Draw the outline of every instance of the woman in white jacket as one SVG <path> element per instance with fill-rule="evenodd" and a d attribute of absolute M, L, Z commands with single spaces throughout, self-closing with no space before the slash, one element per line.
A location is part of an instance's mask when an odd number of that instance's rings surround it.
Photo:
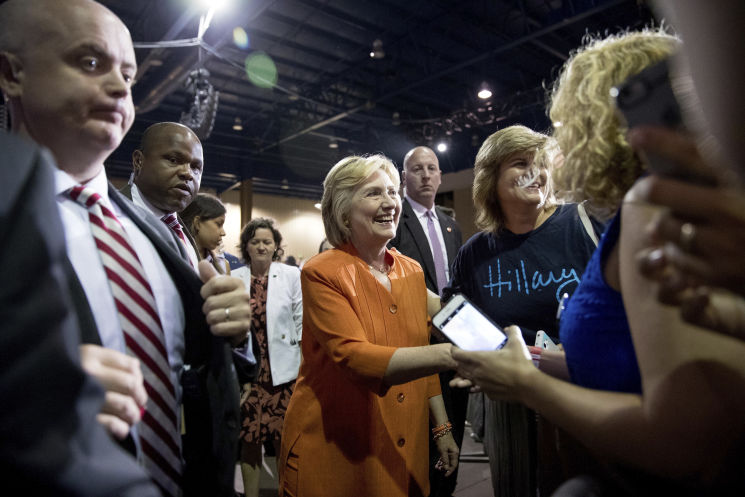
<path fill-rule="evenodd" d="M 274 446 L 275 453 L 279 454 L 284 415 L 291 396 L 301 360 L 300 344 L 302 327 L 302 297 L 299 268 L 278 263 L 281 253 L 280 245 L 283 238 L 270 219 L 258 218 L 249 222 L 242 230 L 240 241 L 240 249 L 246 265 L 234 271 L 232 275 L 243 279 L 251 295 L 253 345 L 260 362 L 259 373 L 254 383 L 245 386 L 242 401 L 241 453 L 240 457 L 246 497 L 259 495 L 259 475 L 262 459 L 262 445 L 268 441 Z"/>

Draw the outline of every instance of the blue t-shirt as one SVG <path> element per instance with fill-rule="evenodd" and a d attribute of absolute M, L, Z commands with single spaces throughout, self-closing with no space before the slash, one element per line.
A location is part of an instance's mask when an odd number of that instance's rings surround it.
<path fill-rule="evenodd" d="M 521 326 L 526 343 L 534 344 L 536 330 L 545 330 L 554 340 L 558 340 L 556 317 L 559 301 L 564 293 L 572 294 L 578 285 L 584 269 L 595 248 L 580 219 L 576 204 L 559 205 L 555 212 L 540 226 L 531 232 L 517 235 L 507 230 L 500 231 L 498 236 L 490 232 L 478 232 L 462 246 L 453 264 L 451 283 L 442 291 L 445 299 L 456 293 L 462 293 L 490 316 L 493 321 L 502 327 L 514 324 Z M 593 222 L 596 233 L 602 232 L 602 224 Z"/>
<path fill-rule="evenodd" d="M 610 287 L 605 280 L 603 270 L 604 263 L 618 240 L 620 233 L 620 213 L 610 223 L 586 269 L 582 282 L 566 305 L 561 317 L 560 335 L 566 354 L 566 359 L 572 382 L 583 387 L 630 393 L 641 393 L 641 379 L 621 293 Z"/>

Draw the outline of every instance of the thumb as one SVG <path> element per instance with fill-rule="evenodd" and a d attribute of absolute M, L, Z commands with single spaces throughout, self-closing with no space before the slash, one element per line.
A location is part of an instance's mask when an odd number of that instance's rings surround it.
<path fill-rule="evenodd" d="M 199 261 L 198 268 L 200 276 L 203 283 L 206 283 L 210 280 L 219 275 L 214 267 L 210 262 L 206 260 Z"/>
<path fill-rule="evenodd" d="M 530 353 L 524 341 L 521 330 L 518 326 L 513 325 L 504 329 L 508 337 L 508 341 L 504 348 L 520 348 L 522 352 L 526 359 L 531 360 Z"/>

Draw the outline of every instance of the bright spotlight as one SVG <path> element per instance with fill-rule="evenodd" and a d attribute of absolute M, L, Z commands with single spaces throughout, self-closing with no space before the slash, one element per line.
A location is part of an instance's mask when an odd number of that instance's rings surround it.
<path fill-rule="evenodd" d="M 198 5 L 205 9 L 213 9 L 217 11 L 221 10 L 229 4 L 232 0 L 197 0 Z"/>
<path fill-rule="evenodd" d="M 489 86 L 486 82 L 482 82 L 480 86 L 479 87 L 477 95 L 479 98 L 484 100 L 488 99 L 492 97 L 492 92 Z"/>
<path fill-rule="evenodd" d="M 439 152 L 443 152 L 447 151 L 448 148 L 446 143 L 442 142 L 439 142 L 436 147 Z"/>

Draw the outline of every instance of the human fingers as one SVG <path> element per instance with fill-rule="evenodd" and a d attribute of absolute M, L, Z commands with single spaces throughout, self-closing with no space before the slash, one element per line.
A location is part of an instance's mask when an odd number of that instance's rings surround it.
<path fill-rule="evenodd" d="M 245 285 L 242 279 L 225 275 L 217 275 L 205 282 L 200 289 L 200 294 L 204 299 L 208 299 L 209 297 L 238 290 L 245 290 Z"/>
<path fill-rule="evenodd" d="M 736 294 L 718 289 L 712 289 L 705 287 L 700 287 L 687 299 L 681 304 L 681 315 L 684 320 L 692 324 L 706 328 L 725 334 L 731 335 L 741 339 L 745 338 L 745 299 Z"/>
<path fill-rule="evenodd" d="M 643 152 L 652 156 L 662 157 L 675 163 L 677 169 L 695 175 L 714 177 L 714 173 L 712 169 L 703 159 L 699 153 L 693 137 L 686 133 L 659 126 L 638 126 L 629 131 L 627 137 L 629 143 L 635 150 Z"/>
<path fill-rule="evenodd" d="M 476 365 L 480 362 L 479 358 L 482 353 L 479 351 L 467 351 L 459 348 L 455 346 L 451 347 L 451 356 L 456 363 L 459 369 L 465 366 L 472 367 Z"/>
<path fill-rule="evenodd" d="M 140 421 L 143 411 L 131 396 L 122 394 L 112 391 L 107 391 L 104 398 L 104 402 L 99 413 L 113 416 L 124 422 L 130 427 Z"/>
<path fill-rule="evenodd" d="M 448 385 L 453 388 L 469 388 L 473 386 L 473 382 L 469 379 L 458 375 L 451 379 Z"/>
<path fill-rule="evenodd" d="M 664 250 L 658 247 L 644 249 L 636 254 L 636 258 L 637 266 L 642 276 L 653 281 L 661 281 L 669 265 L 666 259 Z"/>
<path fill-rule="evenodd" d="M 198 264 L 198 271 L 201 279 L 203 283 L 207 283 L 213 278 L 219 275 L 217 271 L 213 265 L 209 261 L 205 260 L 201 260 Z"/>
<path fill-rule="evenodd" d="M 99 413 L 96 417 L 97 422 L 102 425 L 107 432 L 118 440 L 122 440 L 126 438 L 130 430 L 130 425 L 116 416 L 108 414 L 103 414 Z"/>
<path fill-rule="evenodd" d="M 145 388 L 140 362 L 135 358 L 114 350 L 95 345 L 80 345 L 81 367 L 90 375 L 99 381 L 107 392 L 111 391 L 131 397 L 138 406 L 144 407 L 148 397 Z"/>
<path fill-rule="evenodd" d="M 203 310 L 207 322 L 210 326 L 211 331 L 214 335 L 231 338 L 232 337 L 238 337 L 243 338 L 250 328 L 251 324 L 251 314 L 250 298 L 247 291 L 241 288 L 228 293 L 217 294 L 207 298 L 203 306 Z"/>
<path fill-rule="evenodd" d="M 454 440 L 453 439 L 451 450 L 448 451 L 448 457 L 449 459 L 447 464 L 448 468 L 445 474 L 446 477 L 451 475 L 457 467 L 459 463 L 459 450 Z"/>
<path fill-rule="evenodd" d="M 531 360 L 531 356 L 522 336 L 521 330 L 517 325 L 512 325 L 505 328 L 504 331 L 508 338 L 507 343 L 503 349 L 513 353 L 518 352 L 528 360 Z"/>
<path fill-rule="evenodd" d="M 708 186 L 704 186 L 670 178 L 652 175 L 641 179 L 634 188 L 635 199 L 671 209 L 674 215 L 686 220 L 695 221 L 707 220 L 720 222 L 722 221 L 731 222 L 742 217 L 741 210 L 745 202 L 737 192 Z"/>

